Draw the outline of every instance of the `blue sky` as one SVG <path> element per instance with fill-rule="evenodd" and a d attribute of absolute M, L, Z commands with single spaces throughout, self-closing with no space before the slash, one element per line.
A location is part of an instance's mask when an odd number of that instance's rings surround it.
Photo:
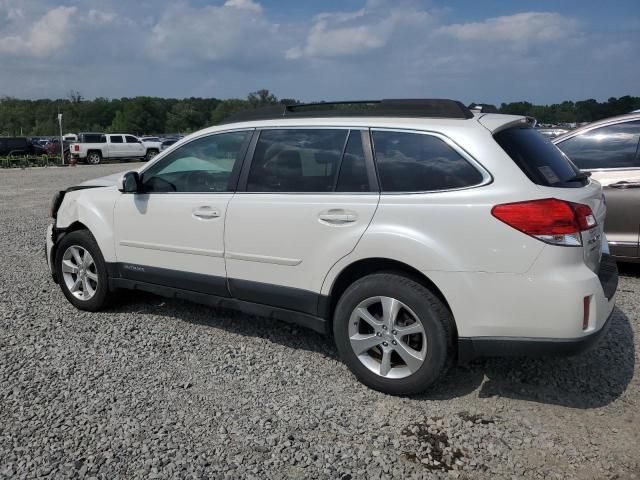
<path fill-rule="evenodd" d="M 425 0 L 177 0 L 0 0 L 0 94 L 26 98 L 64 97 L 71 89 L 88 98 L 145 95 L 173 97 L 212 96 L 221 98 L 242 97 L 252 91 L 266 87 L 278 96 L 303 100 L 417 97 L 443 97 L 490 103 L 525 100 L 542 103 L 626 95 L 640 95 L 640 0 L 585 1 Z"/>

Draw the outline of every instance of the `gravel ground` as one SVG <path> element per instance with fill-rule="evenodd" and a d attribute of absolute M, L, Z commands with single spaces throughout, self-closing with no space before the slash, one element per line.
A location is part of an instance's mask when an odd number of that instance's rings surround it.
<path fill-rule="evenodd" d="M 570 479 L 640 478 L 640 377 L 637 373 L 640 293 L 640 267 L 624 268 L 612 327 L 597 349 L 577 357 L 539 360 L 493 358 L 453 369 L 444 382 L 425 395 L 408 398 L 391 397 L 370 390 L 358 383 L 338 358 L 329 339 L 291 325 L 153 296 L 128 294 L 111 310 L 94 314 L 74 310 L 48 275 L 42 248 L 49 201 L 54 191 L 88 179 L 126 169 L 122 164 L 105 166 L 0 171 L 0 464 L 1 478 L 65 477 L 130 478 L 467 478 L 547 478 Z"/>

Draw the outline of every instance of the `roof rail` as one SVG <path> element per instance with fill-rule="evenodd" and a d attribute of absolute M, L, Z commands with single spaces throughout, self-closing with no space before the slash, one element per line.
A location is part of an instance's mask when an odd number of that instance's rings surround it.
<path fill-rule="evenodd" d="M 381 100 L 325 102 L 302 104 L 280 104 L 242 111 L 223 120 L 221 124 L 233 123 L 246 121 L 289 118 L 343 117 L 376 117 L 380 116 L 389 117 L 432 118 L 467 119 L 473 118 L 472 112 L 465 106 L 461 102 L 447 99 L 385 99 Z"/>

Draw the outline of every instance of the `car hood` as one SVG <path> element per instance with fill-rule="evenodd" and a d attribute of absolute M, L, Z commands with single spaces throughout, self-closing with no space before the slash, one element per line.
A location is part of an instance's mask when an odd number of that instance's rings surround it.
<path fill-rule="evenodd" d="M 122 177 L 126 171 L 110 175 L 86 181 L 78 185 L 80 187 L 102 187 L 115 186 Z"/>

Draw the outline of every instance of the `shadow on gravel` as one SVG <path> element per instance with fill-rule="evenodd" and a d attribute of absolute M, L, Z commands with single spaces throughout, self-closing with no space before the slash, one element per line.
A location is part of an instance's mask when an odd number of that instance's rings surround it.
<path fill-rule="evenodd" d="M 116 302 L 110 311 L 117 312 L 130 312 L 135 310 L 140 313 L 172 317 L 188 323 L 203 325 L 224 330 L 228 332 L 244 336 L 262 338 L 289 348 L 302 349 L 321 354 L 326 357 L 337 360 L 338 356 L 333 342 L 329 337 L 299 326 L 279 320 L 249 315 L 238 310 L 216 308 L 176 299 L 171 299 L 144 292 L 122 290 L 119 294 Z"/>
<path fill-rule="evenodd" d="M 618 262 L 617 264 L 619 271 L 619 275 L 626 277 L 633 277 L 640 278 L 640 263 L 624 263 Z"/>
<path fill-rule="evenodd" d="M 444 380 L 430 392 L 416 398 L 435 400 L 452 398 L 469 393 L 480 387 L 479 397 L 486 398 L 497 396 L 584 409 L 602 407 L 614 401 L 625 391 L 633 376 L 635 365 L 634 335 L 628 319 L 621 310 L 616 309 L 608 332 L 592 350 L 573 357 L 522 358 L 509 357 L 478 360 L 466 366 L 459 366 L 452 369 Z"/>
<path fill-rule="evenodd" d="M 479 397 L 486 398 L 497 396 L 577 408 L 597 408 L 607 405 L 616 399 L 625 391 L 633 376 L 635 365 L 634 335 L 628 319 L 622 311 L 616 308 L 609 331 L 591 351 L 572 357 L 522 358 L 509 357 L 476 360 L 468 365 L 453 367 L 447 376 L 426 393 L 412 397 L 418 400 L 447 400 L 468 394 L 479 388 Z M 140 292 L 123 292 L 120 301 L 114 306 L 112 311 L 130 312 L 134 310 L 141 313 L 173 317 L 186 322 L 220 328 L 239 335 L 262 338 L 290 348 L 307 350 L 337 360 L 337 352 L 330 338 L 304 328 L 281 321 L 247 315 L 238 311 L 212 308 L 184 301 L 164 298 Z"/>

